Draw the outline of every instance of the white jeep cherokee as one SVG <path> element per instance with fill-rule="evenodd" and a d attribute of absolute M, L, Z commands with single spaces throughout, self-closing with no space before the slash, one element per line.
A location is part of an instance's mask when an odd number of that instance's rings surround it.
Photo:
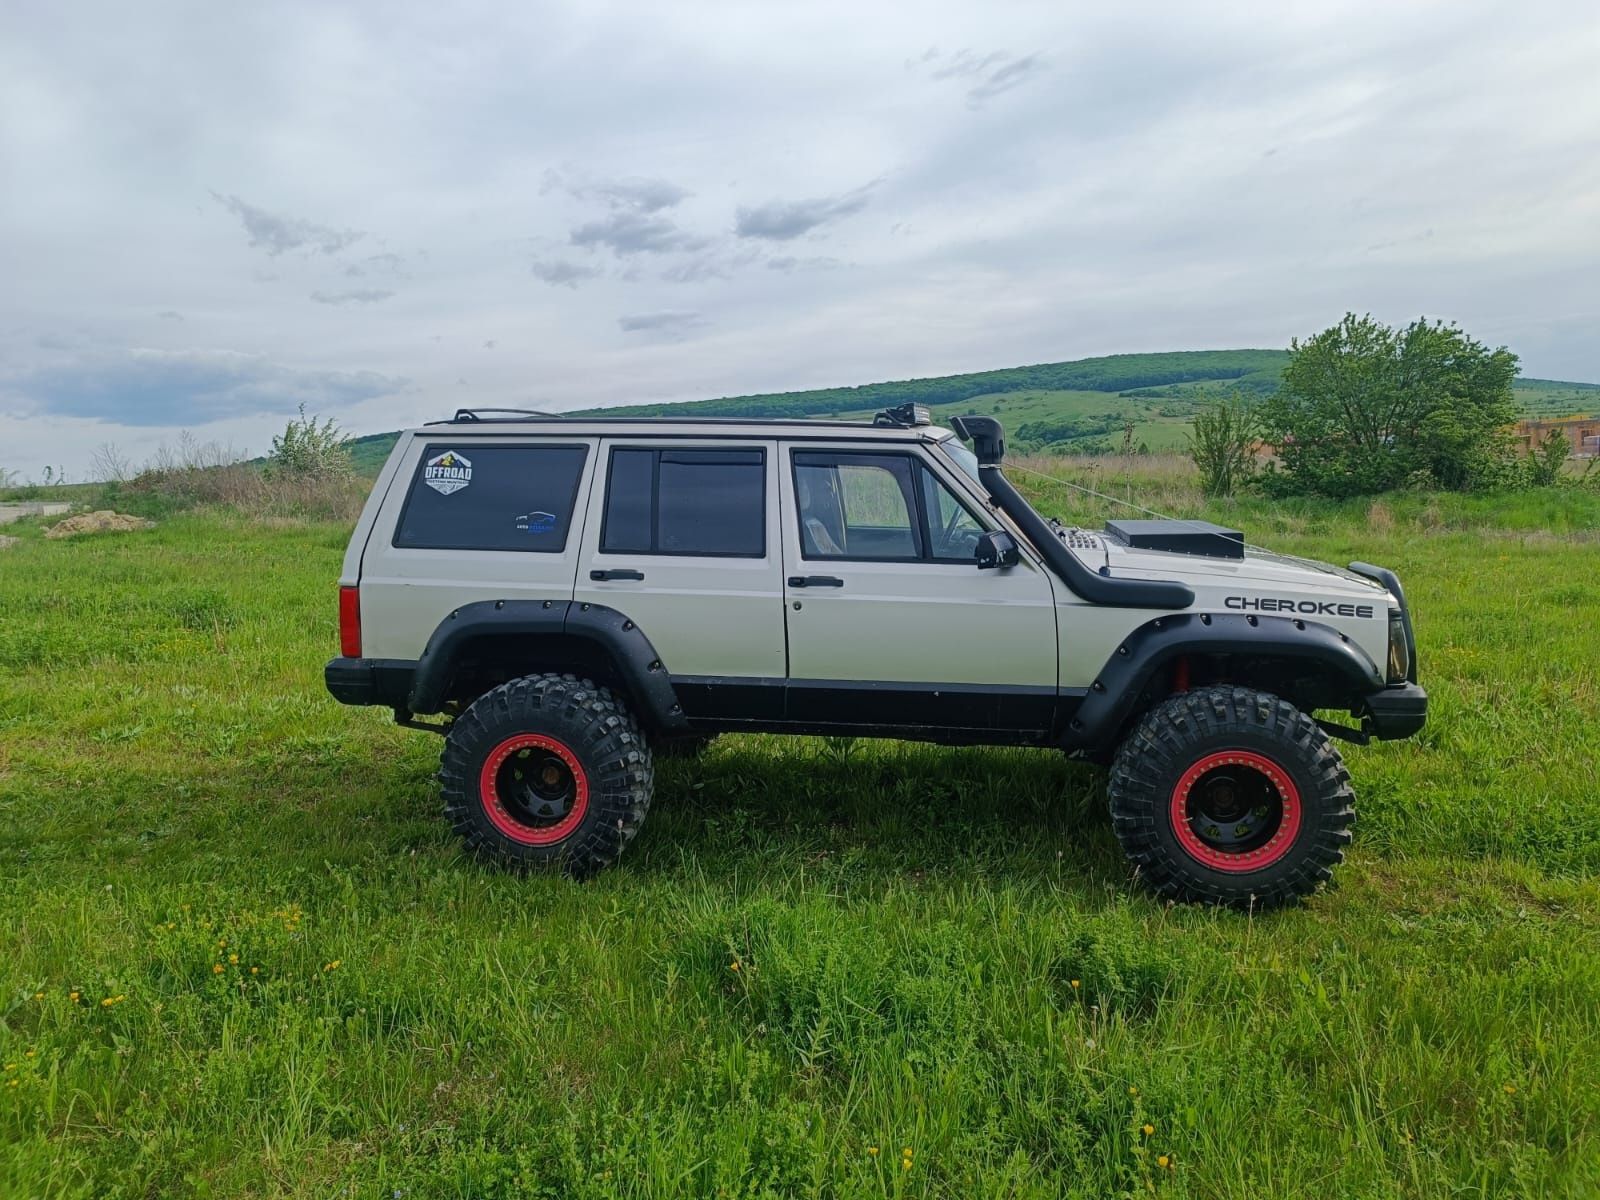
<path fill-rule="evenodd" d="M 1003 476 L 1003 430 L 991 417 L 957 418 L 953 434 L 908 404 L 869 423 L 578 418 L 463 410 L 454 419 L 403 433 L 377 480 L 345 556 L 340 595 L 341 656 L 326 665 L 326 686 L 342 703 L 390 706 L 400 722 L 444 733 L 441 779 L 448 818 L 472 849 L 510 864 L 557 864 L 580 876 L 611 863 L 642 824 L 651 796 L 653 754 L 694 748 L 721 731 L 764 731 L 1051 747 L 1112 766 L 1108 790 L 1114 830 L 1145 884 L 1167 897 L 1270 906 L 1310 892 L 1342 858 L 1354 813 L 1348 773 L 1330 739 L 1406 738 L 1427 716 L 1407 604 L 1394 573 L 1359 563 L 1347 571 L 1246 548 L 1239 533 L 1199 522 L 1116 521 L 1096 533 L 1043 520 Z M 1317 710 L 1344 710 L 1360 727 L 1313 719 Z"/>

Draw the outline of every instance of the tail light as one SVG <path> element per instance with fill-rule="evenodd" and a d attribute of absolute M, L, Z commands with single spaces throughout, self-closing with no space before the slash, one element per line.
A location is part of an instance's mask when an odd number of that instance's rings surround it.
<path fill-rule="evenodd" d="M 360 658 L 362 653 L 362 643 L 359 592 L 358 587 L 340 587 L 339 602 L 339 625 L 341 654 L 348 658 Z"/>

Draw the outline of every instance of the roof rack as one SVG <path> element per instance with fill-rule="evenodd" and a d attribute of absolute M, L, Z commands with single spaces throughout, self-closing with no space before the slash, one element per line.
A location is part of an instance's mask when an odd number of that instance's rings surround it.
<path fill-rule="evenodd" d="M 910 402 L 880 411 L 874 416 L 872 424 L 879 427 L 891 427 L 908 428 L 931 425 L 931 415 L 927 407 Z"/>
<path fill-rule="evenodd" d="M 433 422 L 433 424 L 460 423 L 471 423 L 489 420 L 503 420 L 512 421 L 523 418 L 554 419 L 560 415 L 548 411 L 516 408 L 485 407 L 485 408 L 458 408 L 453 417 L 443 422 Z"/>

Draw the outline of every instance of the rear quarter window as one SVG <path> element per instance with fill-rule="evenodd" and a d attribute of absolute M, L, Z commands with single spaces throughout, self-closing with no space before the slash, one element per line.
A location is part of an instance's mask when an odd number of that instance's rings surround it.
<path fill-rule="evenodd" d="M 560 553 L 565 549 L 588 448 L 581 445 L 512 446 L 435 443 L 425 446 L 414 472 L 391 544 L 398 548 L 479 550 Z"/>

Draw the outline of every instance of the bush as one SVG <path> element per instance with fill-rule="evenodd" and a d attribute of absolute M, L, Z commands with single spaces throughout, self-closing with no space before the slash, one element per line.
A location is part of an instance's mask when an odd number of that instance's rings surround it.
<path fill-rule="evenodd" d="M 1570 444 L 1561 430 L 1552 428 L 1543 440 L 1531 448 L 1526 467 L 1529 481 L 1532 486 L 1551 486 L 1557 483 L 1570 454 Z"/>
<path fill-rule="evenodd" d="M 1241 396 L 1235 394 L 1213 399 L 1195 415 L 1188 441 L 1190 455 L 1199 471 L 1203 491 L 1208 496 L 1231 496 L 1236 488 L 1252 476 L 1256 465 L 1257 422 L 1253 412 Z"/>
<path fill-rule="evenodd" d="M 1265 476 L 1269 492 L 1317 494 L 1338 498 L 1382 492 L 1419 480 L 1448 491 L 1485 490 L 1519 481 L 1506 429 L 1517 416 L 1510 389 L 1517 372 L 1518 357 L 1503 348 L 1492 351 L 1454 326 L 1419 320 L 1400 330 L 1348 313 L 1342 322 L 1303 343 L 1295 340 L 1279 391 L 1260 407 L 1266 439 L 1280 460 Z"/>
<path fill-rule="evenodd" d="M 332 417 L 320 421 L 314 416 L 306 416 L 305 405 L 301 404 L 296 418 L 290 420 L 282 434 L 274 437 L 267 467 L 269 474 L 319 478 L 350 475 L 353 470 L 349 441 Z"/>
<path fill-rule="evenodd" d="M 259 519 L 296 518 L 354 520 L 366 499 L 368 484 L 349 469 L 347 452 L 342 470 L 335 450 L 342 449 L 343 441 L 327 439 L 333 424 L 302 415 L 291 421 L 283 437 L 274 440 L 274 460 L 265 465 L 243 461 L 237 451 L 214 442 L 202 443 L 185 430 L 175 448 L 161 447 L 146 467 L 127 483 L 108 485 L 104 502 L 155 518 L 195 507 L 233 508 Z M 277 452 L 287 444 L 288 454 L 278 462 Z"/>

